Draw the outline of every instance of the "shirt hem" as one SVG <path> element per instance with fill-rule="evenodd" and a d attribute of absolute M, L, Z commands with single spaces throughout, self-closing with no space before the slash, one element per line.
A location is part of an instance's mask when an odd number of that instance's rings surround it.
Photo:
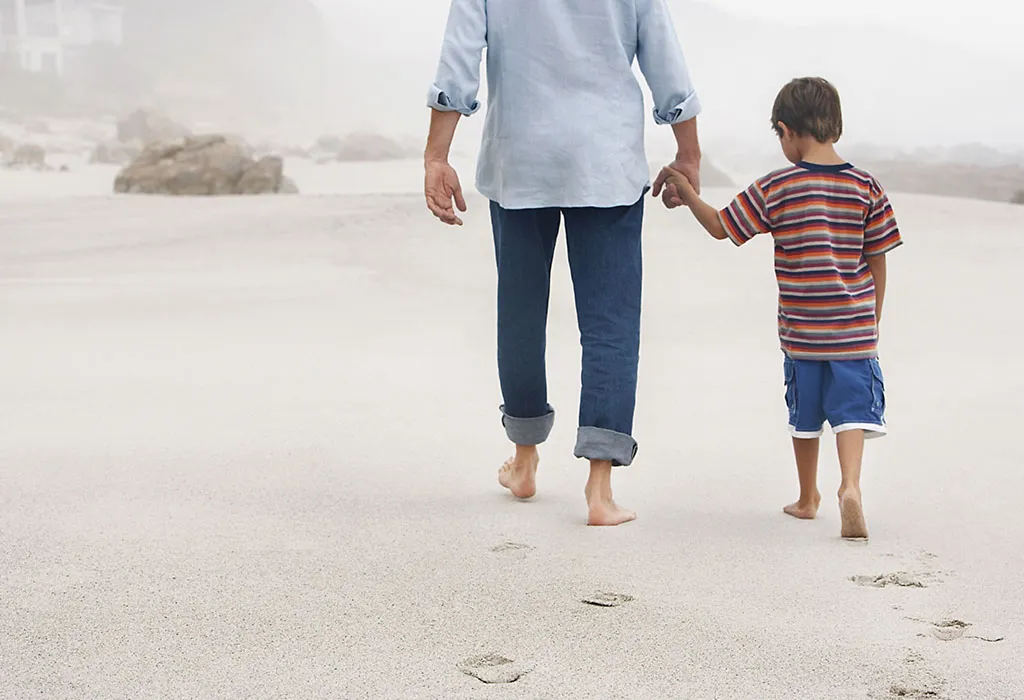
<path fill-rule="evenodd" d="M 809 352 L 795 351 L 782 347 L 783 352 L 790 360 L 831 361 L 852 361 L 878 359 L 878 353 L 877 348 L 870 351 L 848 352 L 831 351 L 815 352 L 811 353 Z"/>
<path fill-rule="evenodd" d="M 634 205 L 644 197 L 651 188 L 649 181 L 633 195 L 622 197 L 603 197 L 599 196 L 575 198 L 557 199 L 514 197 L 503 196 L 490 188 L 481 187 L 478 183 L 476 189 L 481 195 L 506 210 L 544 209 L 551 208 L 567 209 L 576 208 L 595 208 L 608 209 Z"/>

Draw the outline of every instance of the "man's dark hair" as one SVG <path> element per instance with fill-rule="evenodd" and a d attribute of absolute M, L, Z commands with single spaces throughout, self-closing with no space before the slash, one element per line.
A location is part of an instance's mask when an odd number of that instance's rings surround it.
<path fill-rule="evenodd" d="M 772 113 L 772 127 L 781 137 L 781 131 L 777 123 L 782 122 L 798 136 L 812 136 L 820 143 L 837 142 L 843 133 L 843 122 L 840 96 L 838 90 L 828 81 L 822 78 L 809 77 L 796 79 L 787 84 L 777 96 Z"/>

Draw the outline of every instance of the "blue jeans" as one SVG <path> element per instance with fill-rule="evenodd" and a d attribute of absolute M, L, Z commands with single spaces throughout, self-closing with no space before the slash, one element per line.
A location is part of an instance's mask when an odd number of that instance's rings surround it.
<path fill-rule="evenodd" d="M 642 197 L 635 205 L 612 208 L 556 208 L 507 210 L 492 202 L 491 213 L 498 277 L 498 364 L 503 400 L 503 424 L 510 440 L 519 446 L 544 443 L 553 428 L 555 411 L 547 401 L 545 355 L 551 267 L 561 222 L 564 217 L 569 262 L 571 269 L 582 348 L 582 384 L 577 442 L 574 454 L 580 458 L 611 461 L 615 466 L 631 465 L 638 447 L 632 436 L 639 356 L 642 274 L 641 236 L 644 204 Z"/>

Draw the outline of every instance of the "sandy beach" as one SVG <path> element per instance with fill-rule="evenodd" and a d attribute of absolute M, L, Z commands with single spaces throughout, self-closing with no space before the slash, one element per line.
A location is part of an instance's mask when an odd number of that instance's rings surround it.
<path fill-rule="evenodd" d="M 635 467 L 616 472 L 616 496 L 640 518 L 613 531 L 585 528 L 584 464 L 572 459 L 579 376 L 579 347 L 564 245 L 558 253 L 550 321 L 549 376 L 559 422 L 542 455 L 538 498 L 527 504 L 507 498 L 494 475 L 509 451 L 500 427 L 494 349 L 494 263 L 485 201 L 474 195 L 463 229 L 435 224 L 423 207 L 415 163 L 292 168 L 301 196 L 177 200 L 108 196 L 113 168 L 86 168 L 70 173 L 0 173 L 0 699 L 202 698 L 804 700 L 917 698 L 1000 700 L 1024 699 L 1024 450 L 1016 433 L 1024 416 L 1024 375 L 1020 363 L 1024 207 L 894 194 L 907 246 L 893 253 L 882 342 L 891 436 L 868 444 L 864 484 L 871 543 L 842 542 L 834 496 L 840 476 L 832 449 L 822 461 L 820 520 L 798 523 L 780 512 L 797 495 L 784 404 L 770 240 L 737 249 L 706 237 L 689 217 L 650 203 L 646 233 L 645 308 Z M 459 671 L 461 661 L 492 652 L 530 671 L 511 685 L 487 685 Z M 580 602 L 597 591 L 629 595 L 634 600 L 609 609 Z M 723 205 L 733 193 L 722 189 L 709 198 Z"/>

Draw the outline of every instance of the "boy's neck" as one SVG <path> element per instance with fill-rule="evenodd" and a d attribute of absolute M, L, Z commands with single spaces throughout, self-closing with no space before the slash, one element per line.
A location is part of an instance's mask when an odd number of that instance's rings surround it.
<path fill-rule="evenodd" d="M 801 150 L 801 161 L 807 163 L 817 165 L 841 165 L 846 163 L 846 160 L 840 157 L 836 151 L 834 143 L 821 143 L 813 139 L 808 139 L 807 143 Z"/>

